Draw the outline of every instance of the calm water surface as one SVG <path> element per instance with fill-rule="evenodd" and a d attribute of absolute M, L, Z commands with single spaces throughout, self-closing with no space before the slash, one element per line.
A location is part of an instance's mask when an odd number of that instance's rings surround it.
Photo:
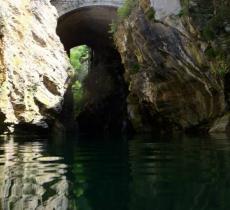
<path fill-rule="evenodd" d="M 50 210 L 54 209 L 99 210 L 230 210 L 230 141 L 226 136 L 204 137 L 192 137 L 178 136 L 173 138 L 140 136 L 136 136 L 129 140 L 123 139 L 103 139 L 64 137 L 12 136 L 7 137 L 1 136 L 0 141 L 0 209 L 6 210 L 11 209 L 19 210 L 24 209 L 45 209 Z"/>

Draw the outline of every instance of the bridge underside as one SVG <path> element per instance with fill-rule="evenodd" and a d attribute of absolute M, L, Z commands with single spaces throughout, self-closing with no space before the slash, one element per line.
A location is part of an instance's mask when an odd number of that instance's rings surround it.
<path fill-rule="evenodd" d="M 116 12 L 117 8 L 109 6 L 92 6 L 90 7 L 83 7 L 68 13 L 60 17 L 58 23 L 57 32 L 60 37 L 63 44 L 66 50 L 69 51 L 73 47 L 80 45 L 85 44 L 93 48 L 99 48 L 111 46 L 113 41 L 112 42 L 111 36 L 108 32 L 110 28 L 110 24 L 112 20 L 116 19 Z"/>
<path fill-rule="evenodd" d="M 79 45 L 87 45 L 92 48 L 93 53 L 91 59 L 91 63 L 89 72 L 83 83 L 84 92 L 87 93 L 84 100 L 84 105 L 76 120 L 79 126 L 80 132 L 95 133 L 118 133 L 124 131 L 124 123 L 127 118 L 126 100 L 127 94 L 127 86 L 123 78 L 124 69 L 119 54 L 116 50 L 113 45 L 112 35 L 107 32 L 110 30 L 110 24 L 116 17 L 116 7 L 106 6 L 91 6 L 78 9 L 61 16 L 58 22 L 57 32 L 67 52 L 72 48 Z M 66 107 L 72 103 L 65 100 Z"/>

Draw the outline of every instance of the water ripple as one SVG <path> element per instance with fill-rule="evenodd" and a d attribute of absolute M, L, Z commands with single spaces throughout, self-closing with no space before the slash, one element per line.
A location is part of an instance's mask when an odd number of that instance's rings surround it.
<path fill-rule="evenodd" d="M 68 193 L 68 182 L 65 175 L 68 166 L 60 162 L 64 158 L 56 156 L 44 156 L 44 144 L 41 142 L 32 142 L 18 143 L 10 140 L 3 143 L 0 148 L 0 199 L 1 197 L 0 205 L 4 210 L 13 209 L 17 210 L 28 209 L 66 209 L 68 201 L 67 197 Z"/>

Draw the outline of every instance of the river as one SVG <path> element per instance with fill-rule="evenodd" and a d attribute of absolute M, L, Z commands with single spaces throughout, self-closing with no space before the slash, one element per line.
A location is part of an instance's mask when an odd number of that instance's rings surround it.
<path fill-rule="evenodd" d="M 83 136 L 79 137 L 62 135 L 58 136 L 14 135 L 0 137 L 0 209 L 6 210 L 11 209 L 19 210 L 24 209 L 56 209 L 63 210 L 67 209 L 80 210 L 207 210 L 230 210 L 230 140 L 225 136 L 190 137 L 183 135 L 178 135 L 173 137 L 165 136 L 153 136 L 143 135 L 135 136 L 129 139 L 125 138 L 96 138 Z"/>

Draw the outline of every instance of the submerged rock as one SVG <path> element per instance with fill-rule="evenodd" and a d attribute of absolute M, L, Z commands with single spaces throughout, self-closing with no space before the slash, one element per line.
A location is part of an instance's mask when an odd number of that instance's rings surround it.
<path fill-rule="evenodd" d="M 204 53 L 206 43 L 200 40 L 200 36 L 195 27 L 193 26 L 190 17 L 180 17 L 180 4 L 178 0 L 171 1 L 170 6 L 165 4 L 170 1 L 146 0 L 140 0 L 137 8 L 133 10 L 130 16 L 118 24 L 118 27 L 114 37 L 119 52 L 120 52 L 125 68 L 125 77 L 128 84 L 129 84 L 128 109 L 130 119 L 134 127 L 138 131 L 152 131 L 153 129 L 162 130 L 188 129 L 201 126 L 208 124 L 213 120 L 222 115 L 225 109 L 225 101 L 222 80 L 211 72 L 210 64 Z"/>
<path fill-rule="evenodd" d="M 44 127 L 48 127 L 48 122 L 53 119 L 54 114 L 60 111 L 64 94 L 68 85 L 71 68 L 69 64 L 68 58 L 56 33 L 57 12 L 55 8 L 51 5 L 49 0 L 38 1 L 34 0 L 19 1 L 15 0 L 3 0 L 0 5 L 0 100 L 0 116 L 5 125 L 26 124 L 32 124 Z M 12 132 L 12 125 L 10 127 Z"/>

